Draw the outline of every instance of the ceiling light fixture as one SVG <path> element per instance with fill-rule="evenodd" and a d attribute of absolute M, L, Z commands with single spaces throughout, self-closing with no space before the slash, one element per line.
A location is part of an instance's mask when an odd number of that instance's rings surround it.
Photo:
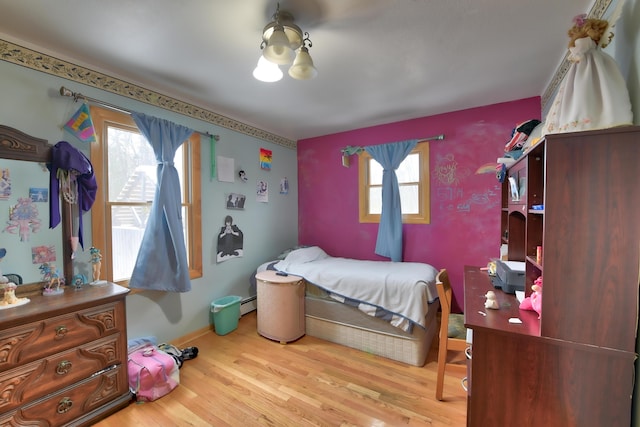
<path fill-rule="evenodd" d="M 308 32 L 303 32 L 294 22 L 294 18 L 289 12 L 280 11 L 279 2 L 272 21 L 264 27 L 260 47 L 262 54 L 253 73 L 254 77 L 261 81 L 270 82 L 279 81 L 283 74 L 278 66 L 292 64 L 287 72 L 291 77 L 300 80 L 308 80 L 317 76 L 317 71 L 309 54 L 308 47 L 312 47 Z"/>

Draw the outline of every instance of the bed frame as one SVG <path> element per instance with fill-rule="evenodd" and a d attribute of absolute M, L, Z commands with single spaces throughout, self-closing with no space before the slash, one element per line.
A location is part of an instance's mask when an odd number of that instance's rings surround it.
<path fill-rule="evenodd" d="M 408 333 L 392 326 L 383 320 L 372 317 L 355 308 L 327 299 L 321 298 L 308 294 L 305 299 L 305 320 L 306 334 L 311 336 L 401 362 L 417 366 L 424 366 L 433 338 L 437 335 L 438 327 L 437 313 L 439 308 L 439 301 L 437 300 L 430 304 L 426 319 L 427 330 L 416 325 L 412 333 Z"/>

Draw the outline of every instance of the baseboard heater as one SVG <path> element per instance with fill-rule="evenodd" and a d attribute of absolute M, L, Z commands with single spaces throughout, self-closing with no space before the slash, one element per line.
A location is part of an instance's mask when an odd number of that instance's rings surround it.
<path fill-rule="evenodd" d="M 240 315 L 244 315 L 248 313 L 257 309 L 257 298 L 256 296 L 252 296 L 246 298 L 241 301 L 240 306 Z"/>

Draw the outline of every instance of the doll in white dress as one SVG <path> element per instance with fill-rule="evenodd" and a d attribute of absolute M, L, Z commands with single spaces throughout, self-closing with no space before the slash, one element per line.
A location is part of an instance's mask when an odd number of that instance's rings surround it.
<path fill-rule="evenodd" d="M 602 50 L 610 42 L 613 35 L 610 31 L 617 17 L 611 22 L 606 20 L 586 18 L 586 15 L 580 15 L 574 18 L 574 26 L 567 32 L 570 38 L 568 59 L 572 62 L 545 120 L 542 134 L 557 133 L 609 128 L 618 126 L 631 125 L 633 121 L 630 99 L 625 81 L 615 60 Z"/>

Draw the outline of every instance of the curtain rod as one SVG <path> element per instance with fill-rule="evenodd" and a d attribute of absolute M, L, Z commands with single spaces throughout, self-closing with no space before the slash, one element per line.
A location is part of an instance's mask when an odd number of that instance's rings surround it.
<path fill-rule="evenodd" d="M 358 146 L 347 146 L 341 150 L 342 153 L 348 155 L 356 154 L 364 150 L 364 147 Z M 417 140 L 417 143 L 426 142 L 434 140 L 444 140 L 445 137 L 444 134 L 439 134 L 441 135 L 438 135 L 426 138 L 422 138 Z"/>
<path fill-rule="evenodd" d="M 347 146 L 341 150 L 342 156 L 342 165 L 345 167 L 350 167 L 350 163 L 349 156 L 354 154 L 358 154 L 366 149 L 364 147 L 358 146 Z M 418 139 L 417 142 L 418 143 L 426 142 L 434 140 L 444 140 L 445 136 L 443 134 L 438 135 L 426 138 Z"/>
<path fill-rule="evenodd" d="M 67 88 L 61 85 L 59 92 L 61 96 L 72 97 L 76 103 L 80 99 L 87 101 L 112 110 L 131 115 L 132 111 L 101 101 L 97 99 L 85 96 L 78 92 L 74 92 Z M 213 135 L 208 132 L 193 131 L 209 138 L 212 137 L 215 141 L 219 141 L 220 137 L 219 135 Z"/>

